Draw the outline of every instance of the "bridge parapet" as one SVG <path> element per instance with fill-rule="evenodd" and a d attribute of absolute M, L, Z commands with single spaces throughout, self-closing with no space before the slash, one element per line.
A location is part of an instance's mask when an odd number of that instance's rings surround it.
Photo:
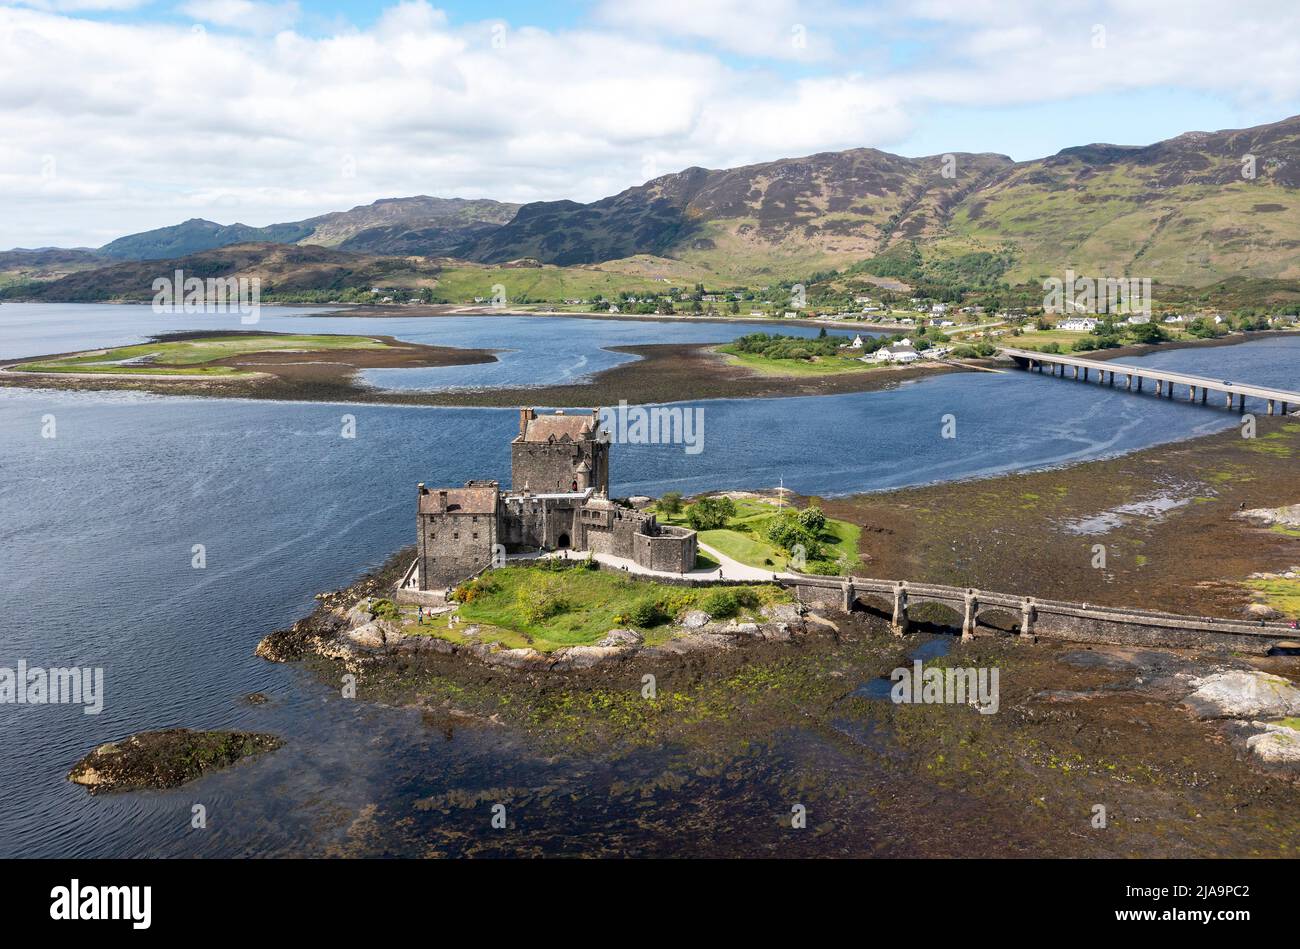
<path fill-rule="evenodd" d="M 780 578 L 781 584 L 793 588 L 801 601 L 850 610 L 869 594 L 892 604 L 891 627 L 895 635 L 902 635 L 910 628 L 909 609 L 918 604 L 935 603 L 949 607 L 962 615 L 962 637 L 973 638 L 981 615 L 997 611 L 1019 617 L 1019 635 L 1032 640 L 1039 635 L 1076 641 L 1127 645 L 1187 647 L 1227 647 L 1265 654 L 1279 643 L 1297 636 L 1296 631 L 1282 623 L 1253 624 L 1229 619 L 1191 616 L 1166 612 L 1078 603 L 935 584 L 873 578 L 788 574 Z"/>

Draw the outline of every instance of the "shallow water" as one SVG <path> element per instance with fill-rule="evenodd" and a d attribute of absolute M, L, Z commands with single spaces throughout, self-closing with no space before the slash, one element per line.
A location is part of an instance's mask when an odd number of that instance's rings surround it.
<path fill-rule="evenodd" d="M 644 750 L 616 759 L 546 755 L 510 728 L 445 728 L 412 712 L 344 699 L 301 668 L 269 664 L 251 656 L 260 637 L 310 611 L 316 591 L 342 586 L 410 540 L 415 483 L 454 484 L 472 477 L 508 478 L 508 441 L 518 425 L 515 411 L 171 399 L 153 396 L 0 390 L 0 573 L 4 598 L 0 665 L 103 667 L 107 702 L 97 717 L 70 706 L 0 706 L 0 853 L 5 856 L 422 852 L 435 839 L 439 852 L 682 852 L 679 817 L 726 804 L 737 851 L 765 848 L 765 793 L 808 771 L 831 781 L 844 763 L 840 751 L 798 728 L 729 760 L 732 767 L 663 778 L 681 764 L 673 747 Z M 705 450 L 690 456 L 679 446 L 615 446 L 611 473 L 619 494 L 786 486 L 802 493 L 832 495 L 1065 463 L 1215 431 L 1238 423 L 1230 413 L 1023 373 L 945 375 L 888 391 L 816 398 L 705 402 Z M 600 346 L 740 335 L 751 327 L 541 319 L 335 320 L 275 313 L 261 327 L 305 331 L 389 333 L 423 342 L 511 348 L 525 355 L 502 371 L 515 382 L 549 365 L 567 378 L 600 362 Z M 93 797 L 65 780 L 66 770 L 91 746 L 141 729 L 181 726 L 267 729 L 288 739 L 285 749 L 174 791 Z M 150 319 L 146 308 L 50 309 L 51 318 L 0 306 L 0 358 L 138 341 Z M 1161 352 L 1143 362 L 1296 388 L 1300 337 L 1216 349 Z M 420 809 L 412 803 L 483 787 L 513 789 L 520 837 L 492 838 L 483 801 Z M 415 815 L 402 833 L 368 824 L 371 811 Z M 726 836 L 690 842 L 694 853 L 726 849 Z M 208 830 L 189 827 L 195 803 L 207 808 Z M 254 690 L 269 694 L 270 704 L 249 707 L 239 697 Z M 843 815 L 845 823 L 870 817 L 861 801 Z M 956 417 L 957 438 L 942 438 L 943 415 Z M 341 437 L 346 414 L 356 415 L 357 438 Z M 193 568 L 194 545 L 203 545 L 207 566 Z M 638 789 L 654 783 L 652 813 Z"/>

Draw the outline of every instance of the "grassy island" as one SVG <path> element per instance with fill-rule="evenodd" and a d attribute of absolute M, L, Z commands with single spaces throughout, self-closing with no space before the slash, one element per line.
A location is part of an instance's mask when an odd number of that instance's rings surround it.
<path fill-rule="evenodd" d="M 244 368 L 231 364 L 234 358 L 270 353 L 315 353 L 345 351 L 384 350 L 394 347 L 381 339 L 361 336 L 274 334 L 247 333 L 158 340 L 143 344 L 89 351 L 18 364 L 10 368 L 16 371 L 51 373 L 85 373 L 244 377 L 255 374 L 255 367 Z"/>
<path fill-rule="evenodd" d="M 614 628 L 636 629 L 650 646 L 665 642 L 679 631 L 673 624 L 690 610 L 704 610 L 716 620 L 757 620 L 762 607 L 791 600 L 791 594 L 776 585 L 678 587 L 598 569 L 591 561 L 542 560 L 528 566 L 510 566 L 492 570 L 456 589 L 453 596 L 459 603 L 453 625 L 450 613 L 419 619 L 417 607 L 385 603 L 380 609 L 408 635 L 433 635 L 458 643 L 497 642 L 508 648 L 531 647 L 544 653 L 563 647 L 595 644 Z"/>

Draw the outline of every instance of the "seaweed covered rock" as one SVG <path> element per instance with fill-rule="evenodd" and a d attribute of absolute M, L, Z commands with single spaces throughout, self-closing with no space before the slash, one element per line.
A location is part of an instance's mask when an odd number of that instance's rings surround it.
<path fill-rule="evenodd" d="M 208 772 L 226 767 L 245 757 L 279 748 L 283 743 L 277 736 L 263 733 L 228 731 L 199 731 L 177 728 L 142 733 L 98 746 L 78 762 L 69 773 L 69 780 L 87 787 L 92 792 L 169 788 L 180 786 Z"/>

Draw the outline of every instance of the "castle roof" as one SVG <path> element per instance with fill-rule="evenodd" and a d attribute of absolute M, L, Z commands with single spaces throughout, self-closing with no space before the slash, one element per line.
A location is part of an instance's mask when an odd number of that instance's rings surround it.
<path fill-rule="evenodd" d="M 551 439 L 562 440 L 566 438 L 571 441 L 590 440 L 595 432 L 597 420 L 593 414 L 572 415 L 566 414 L 561 411 L 550 415 L 526 415 L 520 438 L 526 442 L 545 442 Z"/>
<path fill-rule="evenodd" d="M 419 513 L 424 514 L 443 513 L 492 515 L 496 513 L 498 490 L 496 486 L 476 485 L 462 488 L 430 489 L 421 492 L 419 499 Z"/>

